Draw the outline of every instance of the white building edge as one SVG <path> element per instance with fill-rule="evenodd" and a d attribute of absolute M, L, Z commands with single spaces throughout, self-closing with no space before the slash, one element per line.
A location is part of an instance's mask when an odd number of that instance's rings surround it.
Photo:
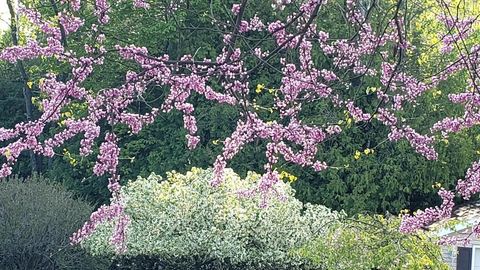
<path fill-rule="evenodd" d="M 453 246 L 442 246 L 442 256 L 445 262 L 449 264 L 452 269 L 457 270 L 480 270 L 480 238 L 475 237 L 472 233 L 472 227 L 480 222 L 480 201 L 474 202 L 458 206 L 454 210 L 451 218 L 435 223 L 429 226 L 429 229 L 433 231 L 437 236 L 444 237 L 454 237 L 459 240 L 468 239 L 468 242 L 464 241 L 458 241 L 458 243 Z"/>

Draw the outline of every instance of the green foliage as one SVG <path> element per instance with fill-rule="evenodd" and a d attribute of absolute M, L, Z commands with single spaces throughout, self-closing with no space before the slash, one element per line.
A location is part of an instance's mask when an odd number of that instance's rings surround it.
<path fill-rule="evenodd" d="M 25 105 L 22 92 L 23 83 L 22 82 L 19 73 L 14 65 L 6 63 L 0 63 L 0 126 L 5 127 L 12 127 L 17 123 L 25 120 Z M 23 176 L 30 174 L 28 153 L 21 155 L 18 164 L 15 165 L 15 171 Z"/>
<path fill-rule="evenodd" d="M 373 216 L 359 215 L 343 221 L 332 226 L 324 237 L 320 237 L 294 252 L 299 255 L 310 260 L 324 269 L 349 270 L 369 270 L 373 269 L 396 270 L 404 269 L 415 270 L 435 269 L 436 270 L 449 269 L 447 265 L 442 261 L 440 247 L 424 233 L 405 235 L 399 232 L 398 227 L 401 219 L 394 217 L 386 218 L 379 215 Z"/>
<path fill-rule="evenodd" d="M 441 183 L 444 188 L 454 188 L 454 183 L 457 179 L 462 178 L 466 170 L 477 156 L 476 152 L 479 148 L 479 141 L 473 137 L 474 131 L 451 136 L 448 141 L 440 142 L 437 146 L 440 158 L 436 161 L 429 161 L 414 152 L 409 144 L 405 141 L 391 142 L 385 139 L 387 131 L 383 127 L 372 125 L 367 132 L 354 128 L 347 129 L 346 133 L 327 143 L 320 150 L 321 156 L 331 165 L 338 169 L 331 169 L 318 174 L 292 167 L 286 166 L 287 170 L 301 179 L 292 185 L 297 191 L 297 197 L 304 201 L 322 204 L 334 209 L 345 209 L 350 215 L 366 211 L 377 213 L 383 213 L 387 211 L 397 213 L 406 208 L 411 209 L 419 209 L 440 203 L 432 184 Z M 374 148 L 374 153 L 364 154 L 364 150 Z M 354 158 L 356 151 L 360 151 L 361 155 L 359 159 Z"/>
<path fill-rule="evenodd" d="M 80 200 L 74 199 L 71 194 L 59 185 L 53 185 L 42 177 L 34 176 L 23 181 L 18 178 L 11 178 L 0 183 L 0 269 L 83 269 L 104 269 L 108 267 L 99 260 L 93 258 L 77 247 L 72 247 L 69 243 L 69 238 L 86 220 L 93 209 L 90 205 Z"/>
<path fill-rule="evenodd" d="M 330 139 L 319 149 L 319 158 L 336 168 L 315 174 L 312 170 L 280 163 L 278 169 L 288 171 L 302 180 L 294 183 L 297 198 L 302 201 L 322 204 L 334 209 L 346 209 L 350 214 L 365 211 L 380 213 L 387 211 L 396 213 L 405 208 L 416 209 L 438 203 L 437 191 L 430 187 L 437 182 L 451 188 L 455 180 L 461 178 L 476 155 L 479 145 L 470 132 L 450 137 L 448 145 L 439 142 L 440 162 L 426 160 L 418 154 L 404 141 L 397 143 L 385 141 L 389 130 L 374 120 L 369 124 L 356 125 L 345 119 L 342 126 L 346 133 Z M 148 10 L 134 9 L 129 1 L 112 1 L 110 13 L 111 22 L 100 30 L 108 37 L 107 42 L 112 41 L 121 45 L 138 44 L 147 47 L 152 55 L 168 54 L 171 59 L 177 59 L 184 54 L 195 54 L 195 58 L 215 57 L 221 47 L 223 34 L 212 25 L 212 15 L 220 21 L 232 20 L 230 9 L 232 1 L 214 0 L 192 0 L 183 2 L 175 14 L 164 9 L 163 2 L 156 3 Z M 133 136 L 125 130 L 115 130 L 121 137 L 121 175 L 124 182 L 139 175 L 146 177 L 151 171 L 160 174 L 173 170 L 184 172 L 194 166 L 209 167 L 221 150 L 223 140 L 234 130 L 238 111 L 227 106 L 218 105 L 193 95 L 191 102 L 195 108 L 201 142 L 195 151 L 187 151 L 181 113 L 164 114 L 139 134 Z M 439 52 L 440 44 L 437 35 L 444 27 L 435 20 L 439 11 L 429 8 L 437 5 L 435 0 L 414 0 L 404 17 L 407 21 L 409 34 L 416 49 L 406 52 L 404 71 L 426 77 L 437 72 L 441 64 L 429 66 L 425 63 L 444 63 L 448 60 Z M 56 157 L 42 159 L 42 171 L 50 178 L 64 183 L 70 190 L 97 205 L 108 203 L 109 195 L 105 187 L 106 179 L 92 175 L 95 154 L 90 158 L 80 158 L 77 145 L 82 136 L 77 136 L 69 142 L 68 150 L 75 163 L 60 149 L 55 149 Z M 458 108 L 447 103 L 447 94 L 465 87 L 465 74 L 459 74 L 419 100 L 422 106 L 409 107 L 403 117 L 414 127 L 424 132 L 435 122 L 447 115 L 459 115 Z M 3 65 L 2 69 L 0 97 L 0 126 L 11 127 L 25 118 L 19 75 L 13 65 Z M 121 83 L 126 70 L 139 68 L 132 63 L 121 65 L 114 54 L 109 54 L 103 69 L 97 71 L 84 85 L 86 89 L 97 91 L 104 87 L 114 87 Z M 319 28 L 330 32 L 332 39 L 351 38 L 355 31 L 345 24 L 341 8 L 333 7 L 345 5 L 343 0 L 328 1 L 332 8 L 321 9 L 318 18 Z M 351 82 L 352 87 L 335 86 L 372 113 L 378 104 L 373 91 L 381 85 L 377 78 L 360 78 Z M 256 142 L 244 148 L 229 166 L 244 177 L 247 171 L 263 172 L 262 164 L 265 160 L 264 145 Z M 258 69 L 252 76 L 251 87 L 257 103 L 262 106 L 271 103 L 273 95 L 267 89 L 278 87 L 281 76 L 270 69 Z M 47 72 L 63 73 L 62 66 L 56 66 L 52 60 L 34 60 L 25 63 L 33 84 L 35 98 L 39 100 L 38 79 Z M 303 113 L 303 121 L 320 125 L 329 120 L 331 104 L 318 103 L 306 104 Z M 145 102 L 140 102 L 131 108 L 132 112 L 147 112 L 151 106 L 159 106 L 165 97 L 165 89 L 151 85 L 142 98 Z M 284 11 L 272 11 L 270 1 L 250 1 L 246 16 L 252 18 L 254 9 L 260 18 L 271 21 L 288 13 L 290 6 Z M 382 32 L 386 17 L 391 17 L 396 1 L 377 1 L 370 18 L 374 29 Z M 68 39 L 68 48 L 82 55 L 85 41 L 75 34 Z M 332 65 L 318 49 L 314 48 L 314 61 L 320 68 L 331 69 Z M 23 155 L 14 171 L 25 176 L 30 173 L 27 155 Z M 258 110 L 262 117 L 274 120 L 279 117 L 267 109 Z M 87 114 L 80 104 L 70 110 L 73 117 Z M 374 154 L 361 156 L 358 160 L 354 159 L 355 151 L 363 152 L 367 148 L 376 150 Z M 42 5 L 40 11 L 48 17 L 55 15 L 50 5 Z M 468 15 L 477 12 L 478 7 L 463 1 Z M 10 43 L 8 31 L 2 38 L 2 48 Z M 261 94 L 255 92 L 256 84 L 264 84 L 266 88 Z M 38 0 L 21 1 L 26 5 L 41 6 Z M 81 31 L 86 31 L 95 20 L 87 20 Z M 250 39 L 260 38 L 259 33 L 248 33 Z M 41 39 L 43 34 L 32 31 L 28 35 L 35 35 Z M 290 59 L 291 55 L 281 52 L 278 56 Z M 478 40 L 478 34 L 474 34 L 469 43 Z M 220 91 L 220 86 L 213 82 L 211 86 Z M 378 58 L 372 60 L 372 66 L 379 63 Z M 50 131 L 61 127 L 49 126 Z M 277 58 L 270 63 L 275 66 Z M 109 48 L 115 44 L 105 44 Z"/>
<path fill-rule="evenodd" d="M 145 179 L 140 177 L 122 189 L 122 193 L 131 222 L 127 230 L 127 253 L 118 259 L 124 262 L 136 257 L 141 257 L 140 263 L 146 257 L 158 258 L 155 263 L 165 265 L 174 269 L 198 269 L 202 267 L 227 267 L 231 269 L 287 269 L 298 268 L 305 263 L 289 253 L 290 249 L 299 247 L 314 237 L 321 237 L 326 229 L 334 223 L 341 215 L 323 206 L 304 204 L 293 197 L 294 190 L 287 184 L 279 183 L 275 188 L 286 199 L 271 198 L 266 209 L 259 208 L 262 200 L 258 194 L 248 198 L 239 198 L 237 191 L 253 188 L 258 185 L 260 175 L 250 172 L 243 180 L 229 168 L 226 172 L 226 180 L 219 188 L 212 188 L 210 184 L 213 174 L 211 169 L 205 170 L 194 168 L 184 175 L 175 172 L 169 173 L 167 180 L 161 181 L 161 177 L 154 174 Z M 115 255 L 113 248 L 109 243 L 114 224 L 110 223 L 101 226 L 91 237 L 84 241 L 83 247 L 94 255 L 109 256 Z"/>
<path fill-rule="evenodd" d="M 67 155 L 62 158 L 55 158 L 49 161 L 49 168 L 45 174 L 49 180 L 61 184 L 76 196 L 84 198 L 87 201 L 95 206 L 98 206 L 109 203 L 110 193 L 107 188 L 108 182 L 107 177 L 98 177 L 92 174 L 91 169 L 94 165 L 94 162 L 88 159 L 80 160 L 80 158 L 75 156 L 75 158 L 79 158 L 78 164 L 72 165 Z"/>

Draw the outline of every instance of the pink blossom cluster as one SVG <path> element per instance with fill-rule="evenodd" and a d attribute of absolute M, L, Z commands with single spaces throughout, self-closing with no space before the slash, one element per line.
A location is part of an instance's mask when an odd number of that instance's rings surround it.
<path fill-rule="evenodd" d="M 61 0 L 61 2 L 62 4 L 69 3 L 72 8 L 74 11 L 78 11 L 80 9 L 81 5 L 81 0 Z"/>
<path fill-rule="evenodd" d="M 348 111 L 353 118 L 356 122 L 367 121 L 371 118 L 371 115 L 367 113 L 364 113 L 360 108 L 355 106 L 353 103 L 353 101 L 349 101 L 348 103 L 347 101 L 346 107 Z"/>
<path fill-rule="evenodd" d="M 270 197 L 272 190 L 267 187 L 273 187 L 276 182 L 280 181 L 274 167 L 281 156 L 285 161 L 297 164 L 303 167 L 311 167 L 317 171 L 325 170 L 328 166 L 325 162 L 315 160 L 317 150 L 316 146 L 330 136 L 341 132 L 341 128 L 336 125 L 330 126 L 326 130 L 319 127 L 305 125 L 295 119 L 291 119 L 289 125 L 282 125 L 276 122 L 270 123 L 266 123 L 260 119 L 257 114 L 251 113 L 246 117 L 247 121 L 238 121 L 236 129 L 232 135 L 224 141 L 224 147 L 223 154 L 218 156 L 214 165 L 215 178 L 211 184 L 215 186 L 219 185 L 223 180 L 223 171 L 226 166 L 226 162 L 231 159 L 248 143 L 252 142 L 256 138 L 272 141 L 267 144 L 267 149 L 266 153 L 268 162 L 265 166 L 266 173 L 260 182 L 260 186 L 255 190 L 262 194 L 264 199 Z M 302 146 L 301 150 L 296 151 L 289 145 L 291 143 Z"/>
<path fill-rule="evenodd" d="M 150 4 L 147 1 L 143 0 L 134 0 L 134 6 L 137 8 L 141 8 L 146 9 L 150 8 Z"/>
<path fill-rule="evenodd" d="M 76 17 L 66 14 L 63 14 L 63 13 L 59 15 L 59 21 L 60 23 L 63 27 L 67 35 L 68 34 L 76 32 L 77 32 L 80 27 L 83 26 L 84 22 L 85 21 L 80 18 Z"/>
<path fill-rule="evenodd" d="M 118 156 L 120 150 L 117 145 L 117 139 L 114 133 L 108 133 L 105 137 L 105 142 L 102 143 L 100 147 L 100 152 L 98 156 L 98 160 L 94 167 L 93 171 L 96 175 L 100 176 L 106 173 L 114 174 L 116 172 L 116 168 L 118 164 Z"/>
<path fill-rule="evenodd" d="M 108 23 L 110 19 L 108 14 L 109 12 L 110 6 L 107 0 L 95 0 L 95 11 L 94 13 L 98 18 L 99 23 L 104 24 Z"/>
<path fill-rule="evenodd" d="M 245 33 L 249 31 L 263 31 L 265 28 L 265 26 L 261 20 L 256 14 L 254 17 L 250 19 L 250 21 L 243 20 L 240 22 L 239 29 L 239 33 Z"/>
<path fill-rule="evenodd" d="M 419 153 L 429 160 L 435 160 L 439 157 L 433 146 L 434 140 L 433 136 L 422 135 L 415 131 L 414 129 L 407 125 L 400 128 L 393 126 L 389 135 L 389 139 L 393 141 L 399 140 L 400 138 L 404 138 L 408 140 L 411 146 Z"/>
<path fill-rule="evenodd" d="M 128 222 L 128 218 L 122 217 L 124 211 L 124 207 L 119 203 L 114 203 L 110 205 L 104 205 L 91 214 L 89 221 L 86 222 L 80 230 L 73 234 L 70 238 L 71 243 L 77 244 L 86 239 L 92 234 L 99 225 L 105 222 L 110 221 L 115 219 L 119 219 L 120 226 L 115 228 L 116 234 L 112 238 L 112 242 L 118 245 L 119 240 L 122 240 L 122 243 L 125 235 L 125 226 Z"/>
<path fill-rule="evenodd" d="M 238 15 L 240 11 L 241 7 L 241 5 L 239 4 L 233 4 L 231 10 L 231 11 L 234 15 Z"/>
<path fill-rule="evenodd" d="M 457 183 L 456 189 L 464 199 L 468 200 L 471 196 L 480 192 L 480 161 L 475 161 L 472 165 L 467 171 L 466 175 L 464 180 L 460 179 Z"/>
<path fill-rule="evenodd" d="M 116 252 L 121 254 L 126 252 L 127 250 L 126 242 L 127 232 L 127 228 L 130 222 L 130 220 L 129 216 L 123 213 L 121 213 L 118 217 L 116 222 L 115 224 L 114 231 L 111 237 L 110 242 L 115 248 Z"/>
<path fill-rule="evenodd" d="M 442 34 L 440 37 L 442 41 L 442 45 L 441 52 L 444 53 L 450 53 L 454 48 L 456 43 L 459 43 L 467 39 L 469 35 L 473 33 L 472 27 L 477 18 L 470 17 L 462 19 L 454 18 L 446 14 L 440 14 L 438 17 L 439 20 L 442 21 L 447 29 L 446 34 Z M 448 7 L 446 12 L 448 14 Z"/>
<path fill-rule="evenodd" d="M 453 200 L 455 196 L 453 192 L 446 190 L 442 188 L 438 191 L 438 195 L 442 198 L 443 201 L 441 206 L 434 207 L 423 210 L 419 210 L 412 216 L 408 215 L 404 216 L 403 220 L 400 227 L 400 231 L 406 233 L 410 233 L 418 230 L 424 228 L 432 223 L 432 222 L 450 217 L 454 204 Z"/>
<path fill-rule="evenodd" d="M 273 0 L 272 7 L 275 9 L 283 10 L 284 9 L 286 5 L 290 4 L 294 1 L 292 0 Z"/>

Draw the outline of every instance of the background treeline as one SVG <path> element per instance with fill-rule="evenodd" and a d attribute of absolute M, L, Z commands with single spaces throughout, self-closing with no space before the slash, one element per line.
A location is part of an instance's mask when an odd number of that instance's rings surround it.
<path fill-rule="evenodd" d="M 466 169 L 478 154 L 480 139 L 474 136 L 474 130 L 458 134 L 438 143 L 439 161 L 429 161 L 414 152 L 407 142 L 392 143 L 386 140 L 388 130 L 376 121 L 360 125 L 352 124 L 347 117 L 341 124 L 345 132 L 321 145 L 320 157 L 336 168 L 320 173 L 286 164 L 280 165 L 278 169 L 289 173 L 300 179 L 293 183 L 297 198 L 304 202 L 319 203 L 336 210 L 343 209 L 350 214 L 364 212 L 383 213 L 387 211 L 397 214 L 402 208 L 417 209 L 437 203 L 436 191 L 431 185 L 449 187 L 464 174 Z M 192 0 L 183 2 L 177 12 L 171 12 L 154 3 L 149 10 L 133 9 L 129 1 L 112 1 L 111 23 L 100 30 L 115 44 L 142 44 L 154 55 L 169 54 L 171 59 L 176 59 L 185 54 L 195 54 L 196 58 L 214 58 L 222 46 L 222 33 L 212 26 L 212 14 L 219 22 L 233 19 L 229 9 L 234 1 L 216 0 L 209 1 Z M 222 140 L 233 132 L 239 112 L 229 107 L 220 105 L 195 97 L 191 102 L 195 105 L 201 139 L 200 146 L 194 151 L 187 150 L 181 114 L 177 113 L 162 114 L 155 122 L 137 135 L 129 135 L 126 130 L 115 130 L 121 135 L 121 173 L 124 181 L 155 172 L 160 175 L 172 170 L 183 172 L 194 166 L 209 167 L 221 150 Z M 62 183 L 76 194 L 97 205 L 109 202 L 105 178 L 93 176 L 91 171 L 95 158 L 81 158 L 78 153 L 79 136 L 64 149 L 57 149 L 57 155 L 51 159 L 37 157 L 39 164 L 39 173 Z M 435 20 L 434 1 L 420 1 L 421 5 L 410 4 L 404 16 L 407 21 L 407 31 L 418 50 L 407 52 L 405 67 L 411 72 L 427 76 L 434 73 L 438 67 L 427 63 L 444 60 L 438 51 L 434 33 L 442 27 Z M 457 108 L 446 105 L 447 94 L 465 85 L 460 74 L 456 79 L 443 84 L 435 91 L 424 96 L 420 104 L 407 109 L 404 117 L 413 126 L 425 132 L 431 124 L 447 115 L 455 115 Z M 22 93 L 23 82 L 15 65 L 0 63 L 0 126 L 9 127 L 25 119 L 25 105 Z M 114 87 L 122 80 L 126 70 L 137 68 L 119 60 L 110 53 L 103 69 L 96 72 L 86 85 L 87 89 L 98 90 L 104 87 Z M 345 4 L 342 0 L 330 2 L 339 9 L 324 9 L 318 17 L 321 27 L 329 30 L 331 39 L 350 38 L 354 30 L 346 27 L 341 11 Z M 265 157 L 263 144 L 258 142 L 246 147 L 230 166 L 242 176 L 249 170 L 261 172 Z M 34 105 L 42 98 L 38 91 L 39 80 L 47 71 L 65 75 L 66 66 L 59 66 L 46 59 L 25 62 L 34 97 Z M 379 81 L 359 79 L 352 81 L 351 97 L 373 109 L 375 87 L 380 86 Z M 257 84 L 264 84 L 266 89 L 277 86 L 281 76 L 266 69 L 258 69 L 250 82 L 252 93 L 259 102 L 271 100 L 268 90 L 257 94 L 254 90 Z M 148 111 L 151 106 L 160 106 L 166 91 L 153 86 L 132 110 L 137 111 Z M 375 2 L 377 11 L 370 18 L 374 27 L 380 28 L 394 1 L 361 1 L 367 7 Z M 253 1 L 251 10 L 256 10 L 260 18 L 271 21 L 284 13 L 271 10 L 269 1 Z M 323 121 L 328 108 L 318 102 L 303 111 L 305 121 Z M 84 38 L 81 31 L 68 39 L 68 48 L 79 53 L 83 50 Z M 27 152 L 15 167 L 16 173 L 22 176 L 31 175 L 30 160 Z M 53 7 L 38 0 L 21 1 L 27 6 L 42 6 L 41 11 L 46 16 L 54 16 Z M 82 104 L 76 104 L 63 114 L 67 117 L 76 117 L 86 113 Z M 319 51 L 314 51 L 315 61 L 328 69 L 332 65 Z M 29 34 L 41 40 L 43 35 L 34 31 L 20 31 L 20 42 L 24 42 Z M 10 31 L 5 31 L 1 38 L 1 48 L 11 45 Z M 87 27 L 96 21 L 94 17 L 86 21 Z M 46 134 L 62 127 L 50 126 Z M 25 21 L 20 20 L 20 30 L 27 26 Z M 280 53 L 279 57 L 290 57 Z"/>

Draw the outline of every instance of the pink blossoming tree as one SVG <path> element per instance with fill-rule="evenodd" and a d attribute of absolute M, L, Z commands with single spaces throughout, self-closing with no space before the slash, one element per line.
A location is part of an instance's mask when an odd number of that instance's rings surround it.
<path fill-rule="evenodd" d="M 280 20 L 259 17 L 254 10 L 250 10 L 251 1 L 241 0 L 231 6 L 232 21 L 216 22 L 224 46 L 215 59 L 197 59 L 194 52 L 174 60 L 167 55 L 153 55 L 141 44 L 108 46 L 101 28 L 109 24 L 111 4 L 108 0 L 96 0 L 94 4 L 79 0 L 63 0 L 58 3 L 56 21 L 50 21 L 35 9 L 21 8 L 18 12 L 36 26 L 46 37 L 45 41 L 28 40 L 23 44 L 5 48 L 0 54 L 0 59 L 13 63 L 39 58 L 49 58 L 69 66 L 69 75 L 61 77 L 57 74 L 46 74 L 40 85 L 40 90 L 45 97 L 41 102 L 42 111 L 39 119 L 18 123 L 14 128 L 0 128 L 0 142 L 5 143 L 0 148 L 0 178 L 12 174 L 12 168 L 22 152 L 31 151 L 37 155 L 52 157 L 59 148 L 77 135 L 83 135 L 79 151 L 82 156 L 92 155 L 95 144 L 101 142 L 96 164 L 92 170 L 95 175 L 109 175 L 109 189 L 113 195 L 111 205 L 100 207 L 86 224 L 71 239 L 73 243 L 78 243 L 90 235 L 101 222 L 114 219 L 117 225 L 111 240 L 121 253 L 125 248 L 122 244 L 129 218 L 124 214 L 117 167 L 119 156 L 118 136 L 111 127 L 126 125 L 134 135 L 161 114 L 176 110 L 182 112 L 188 148 L 194 149 L 202 138 L 198 137 L 194 106 L 188 101 L 194 95 L 201 95 L 207 100 L 237 107 L 242 112 L 235 131 L 223 141 L 223 151 L 217 157 L 213 165 L 215 173 L 212 186 L 222 185 L 223 172 L 230 160 L 241 151 L 244 146 L 257 140 L 266 142 L 265 152 L 267 159 L 260 184 L 254 190 L 240 191 L 241 196 L 260 192 L 266 206 L 270 196 L 282 196 L 275 187 L 280 177 L 274 167 L 281 159 L 315 171 L 327 170 L 330 166 L 325 161 L 317 159 L 317 146 L 343 132 L 337 118 L 325 117 L 323 124 L 313 124 L 302 121 L 302 110 L 308 103 L 323 102 L 333 111 L 344 112 L 358 125 L 376 120 L 389 128 L 388 139 L 392 141 L 407 140 L 415 151 L 432 161 L 438 158 L 434 146 L 438 138 L 480 124 L 480 78 L 480 45 L 469 46 L 464 42 L 472 32 L 478 18 L 463 18 L 452 12 L 450 5 L 442 0 L 437 1 L 444 12 L 437 17 L 448 31 L 442 34 L 442 53 L 451 55 L 455 60 L 440 68 L 440 72 L 425 79 L 406 69 L 407 51 L 415 49 L 406 33 L 403 15 L 406 9 L 406 1 L 396 0 L 385 17 L 381 29 L 371 24 L 370 17 L 376 1 L 364 7 L 365 1 L 347 0 L 343 8 L 346 22 L 355 31 L 350 38 L 333 39 L 328 29 L 322 28 L 320 11 L 337 8 L 326 0 L 273 1 L 272 8 L 278 12 L 289 12 Z M 464 116 L 446 118 L 434 125 L 428 133 L 422 134 L 400 118 L 405 106 L 416 105 L 422 95 L 461 71 L 469 74 L 469 87 L 449 96 L 451 102 L 464 106 Z M 96 70 L 101 69 L 107 56 L 116 53 L 126 62 L 135 63 L 139 70 L 125 72 L 124 80 L 115 87 L 95 91 L 85 88 L 85 82 Z M 441 206 L 419 212 L 414 216 L 405 216 L 401 231 L 411 232 L 436 220 L 450 216 L 455 192 L 442 189 L 438 192 L 444 201 Z M 271 87 L 273 98 L 268 106 L 256 104 L 252 94 L 256 88 L 251 82 L 258 69 L 268 69 L 282 76 L 281 82 Z M 351 97 L 351 80 L 365 77 L 377 81 L 381 87 L 375 92 L 376 98 L 373 110 L 365 108 Z M 160 86 L 167 91 L 163 104 L 144 114 L 133 113 L 128 106 L 140 99 L 150 86 Z M 63 110 L 73 103 L 79 102 L 88 106 L 88 115 L 80 118 L 71 117 L 64 122 L 62 130 L 45 139 L 41 137 L 49 124 L 59 122 Z M 458 181 L 456 192 L 466 199 L 480 191 L 480 161 L 476 161 L 467 172 L 465 179 Z M 65 47 L 69 36 L 80 31 L 94 36 L 94 41 L 84 43 L 84 52 L 74 52 Z M 332 63 L 332 68 L 324 69 L 311 52 L 318 51 Z M 135 0 L 131 3 L 138 9 L 148 9 L 154 1 Z M 182 0 L 166 4 L 164 9 L 172 12 L 183 7 Z M 259 112 L 262 108 L 276 113 L 277 119 L 265 118 Z M 91 11 L 96 18 L 97 23 L 87 24 L 83 16 Z M 262 38 L 249 38 L 252 33 Z M 480 226 L 474 230 L 480 233 Z"/>

